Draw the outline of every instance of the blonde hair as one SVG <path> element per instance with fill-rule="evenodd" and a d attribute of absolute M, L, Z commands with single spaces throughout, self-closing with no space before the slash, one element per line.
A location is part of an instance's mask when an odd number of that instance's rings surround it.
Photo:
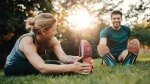
<path fill-rule="evenodd" d="M 37 31 L 38 31 L 43 28 L 51 28 L 52 26 L 56 21 L 56 19 L 52 14 L 48 13 L 42 13 L 34 17 L 29 17 L 26 22 L 26 29 L 30 31 L 34 31 L 32 32 L 37 33 Z"/>

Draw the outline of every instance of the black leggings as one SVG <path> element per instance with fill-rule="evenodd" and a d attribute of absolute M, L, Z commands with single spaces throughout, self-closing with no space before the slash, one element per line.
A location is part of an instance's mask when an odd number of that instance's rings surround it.
<path fill-rule="evenodd" d="M 6 76 L 22 75 L 26 75 L 35 74 L 41 73 L 31 65 L 28 60 L 22 60 L 20 61 L 19 61 L 10 66 L 7 66 L 7 64 L 4 68 L 4 72 Z M 61 62 L 57 60 L 56 55 L 51 56 L 56 58 L 53 58 L 53 60 L 44 60 L 46 64 L 56 64 L 60 65 L 61 63 Z"/>

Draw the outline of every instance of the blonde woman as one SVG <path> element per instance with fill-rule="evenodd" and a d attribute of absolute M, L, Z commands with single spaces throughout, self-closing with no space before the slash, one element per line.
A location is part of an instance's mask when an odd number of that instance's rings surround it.
<path fill-rule="evenodd" d="M 57 32 L 57 23 L 55 17 L 49 13 L 41 13 L 33 18 L 29 18 L 27 19 L 26 28 L 32 32 L 23 35 L 17 40 L 12 50 L 8 56 L 6 62 L 4 69 L 4 71 L 5 75 L 9 76 L 16 75 L 23 75 L 41 73 L 47 74 L 54 73 L 59 73 L 72 72 L 82 74 L 90 74 L 91 70 L 91 65 L 89 64 L 77 62 L 82 59 L 81 57 L 77 56 L 67 56 L 62 49 L 60 44 L 58 40 L 54 36 Z M 41 56 L 45 51 L 46 49 L 50 49 L 54 52 L 57 57 L 63 64 L 61 64 L 58 62 L 57 62 L 53 64 L 45 62 L 41 57 Z"/>

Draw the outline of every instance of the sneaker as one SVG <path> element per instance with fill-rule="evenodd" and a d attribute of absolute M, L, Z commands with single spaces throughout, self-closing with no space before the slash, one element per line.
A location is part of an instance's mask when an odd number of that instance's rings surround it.
<path fill-rule="evenodd" d="M 93 69 L 93 64 L 92 55 L 92 49 L 89 42 L 85 40 L 81 40 L 79 50 L 79 56 L 83 57 L 82 62 L 84 63 L 91 64 Z M 93 70 L 92 68 L 91 73 Z"/>
<path fill-rule="evenodd" d="M 136 39 L 131 40 L 128 44 L 128 51 L 133 53 L 137 55 L 139 53 L 140 45 L 139 41 Z"/>
<path fill-rule="evenodd" d="M 140 44 L 138 40 L 136 39 L 131 40 L 128 44 L 128 54 L 125 58 L 123 62 L 123 65 L 127 65 L 134 64 L 138 55 L 140 47 Z"/>

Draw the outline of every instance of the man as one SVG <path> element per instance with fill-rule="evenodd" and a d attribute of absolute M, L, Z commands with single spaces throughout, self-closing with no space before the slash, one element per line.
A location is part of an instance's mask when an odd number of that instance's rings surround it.
<path fill-rule="evenodd" d="M 138 40 L 136 39 L 134 39 L 128 42 L 129 36 L 130 38 L 131 30 L 129 27 L 121 25 L 122 17 L 122 12 L 121 12 L 117 10 L 116 10 L 111 13 L 111 18 L 112 26 L 108 27 L 104 29 L 100 32 L 100 41 L 98 47 L 97 45 L 98 52 L 100 56 L 102 59 L 102 64 L 106 64 L 108 66 L 114 66 L 117 64 L 115 63 L 122 62 L 123 64 L 124 65 L 129 65 L 134 63 L 136 59 L 139 52 L 140 46 L 140 44 Z"/>

